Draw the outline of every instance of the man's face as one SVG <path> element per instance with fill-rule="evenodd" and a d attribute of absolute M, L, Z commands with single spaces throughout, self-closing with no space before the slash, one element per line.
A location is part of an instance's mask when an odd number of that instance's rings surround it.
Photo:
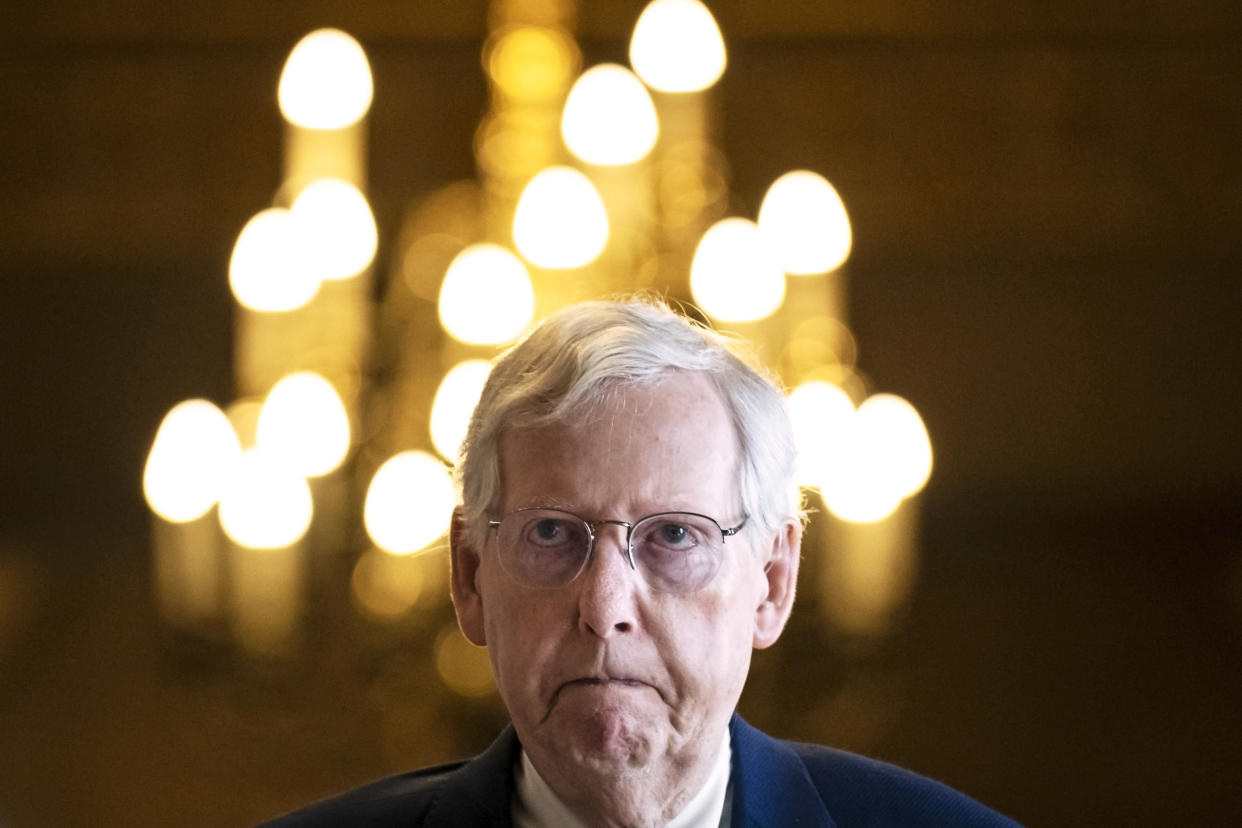
<path fill-rule="evenodd" d="M 687 595 L 653 591 L 625 559 L 623 526 L 598 526 L 594 550 L 586 569 L 570 584 L 552 589 L 532 587 L 514 580 L 498 563 L 495 531 L 482 550 L 454 549 L 454 596 L 466 635 L 488 647 L 498 688 L 525 749 L 547 781 L 612 779 L 632 771 L 684 768 L 715 752 L 746 679 L 752 647 L 769 645 L 778 635 L 792 599 L 792 582 L 773 586 L 769 561 L 792 543 L 795 549 L 778 564 L 783 578 L 796 575 L 796 527 L 774 540 L 746 531 L 727 539 L 719 571 L 705 587 Z M 656 382 L 615 392 L 607 402 L 580 422 L 507 432 L 501 441 L 503 503 L 498 516 L 523 507 L 556 507 L 592 520 L 613 519 L 631 522 L 653 513 L 675 510 L 708 514 L 725 527 L 738 525 L 744 516 L 737 490 L 738 444 L 727 410 L 712 384 L 700 373 L 671 371 Z M 772 594 L 784 591 L 785 602 L 774 608 Z"/>

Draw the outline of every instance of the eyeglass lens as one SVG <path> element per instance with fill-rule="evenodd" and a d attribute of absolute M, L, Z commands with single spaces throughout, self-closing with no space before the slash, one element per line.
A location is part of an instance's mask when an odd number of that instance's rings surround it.
<path fill-rule="evenodd" d="M 629 535 L 634 564 L 652 589 L 671 592 L 688 592 L 701 588 L 714 576 L 723 554 L 723 536 L 719 525 L 709 517 L 690 513 L 665 513 L 645 517 L 633 525 Z M 571 582 L 584 568 L 589 557 L 593 533 L 590 524 L 574 514 L 552 509 L 531 509 L 512 512 L 500 521 L 498 542 L 502 563 L 514 577 L 536 586 L 555 587 Z M 603 531 L 607 524 L 599 524 L 597 531 Z"/>

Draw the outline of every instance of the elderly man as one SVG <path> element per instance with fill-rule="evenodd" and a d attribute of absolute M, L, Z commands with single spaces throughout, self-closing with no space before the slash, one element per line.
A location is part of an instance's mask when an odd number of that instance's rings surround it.
<path fill-rule="evenodd" d="M 654 301 L 586 303 L 555 314 L 497 362 L 474 414 L 460 463 L 463 503 L 453 517 L 451 591 L 459 623 L 468 640 L 488 648 L 496 683 L 513 723 L 486 752 L 473 759 L 384 780 L 289 815 L 279 825 L 745 826 L 750 825 L 1010 825 L 1014 824 L 953 790 L 892 766 L 822 747 L 778 741 L 750 727 L 735 714 L 754 648 L 770 647 L 780 635 L 793 606 L 802 525 L 791 432 L 779 389 L 737 355 L 725 340 Z"/>

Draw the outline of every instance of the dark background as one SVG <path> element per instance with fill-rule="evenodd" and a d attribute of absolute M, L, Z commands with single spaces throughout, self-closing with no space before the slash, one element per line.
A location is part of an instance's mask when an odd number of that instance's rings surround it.
<path fill-rule="evenodd" d="M 788 638 L 760 660 L 742 710 L 773 733 L 861 749 L 942 779 L 1033 825 L 1242 824 L 1242 508 L 1242 336 L 1242 14 L 1226 0 L 831 3 L 776 0 L 713 3 L 731 53 L 717 98 L 719 143 L 731 164 L 736 213 L 752 216 L 769 181 L 792 167 L 816 169 L 835 183 L 850 211 L 857 243 L 848 268 L 850 316 L 863 368 L 879 388 L 907 396 L 926 418 L 937 466 L 921 504 L 920 566 L 915 591 L 897 630 L 867 650 L 838 646 L 818 629 L 812 598 L 797 611 Z M 187 396 L 231 400 L 232 310 L 225 270 L 237 230 L 279 187 L 281 123 L 273 92 L 286 53 L 303 33 L 321 25 L 343 26 L 366 46 L 377 84 L 370 139 L 371 194 L 384 244 L 415 197 L 473 173 L 471 138 L 487 94 L 479 60 L 485 3 L 373 2 L 170 3 L 67 1 L 6 7 L 0 41 L 0 825 L 240 825 L 382 773 L 478 750 L 502 720 L 494 701 L 453 700 L 426 680 L 426 631 L 415 624 L 408 647 L 350 647 L 362 634 L 332 637 L 292 681 L 253 680 L 228 667 L 185 668 L 157 627 L 150 595 L 149 519 L 139 491 L 142 463 L 160 417 Z M 585 3 L 577 27 L 587 61 L 620 58 L 641 2 Z"/>

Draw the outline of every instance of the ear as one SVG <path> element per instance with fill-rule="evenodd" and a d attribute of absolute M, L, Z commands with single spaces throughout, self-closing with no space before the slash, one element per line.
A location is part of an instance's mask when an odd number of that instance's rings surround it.
<path fill-rule="evenodd" d="M 793 606 L 800 559 L 800 548 L 802 533 L 802 524 L 796 520 L 789 520 L 781 528 L 772 541 L 763 574 L 766 582 L 766 591 L 756 609 L 753 645 L 757 650 L 771 646 L 779 637 L 790 615 Z"/>
<path fill-rule="evenodd" d="M 468 542 L 462 506 L 457 506 L 453 512 L 450 530 L 450 545 L 451 561 L 450 574 L 451 594 L 459 626 L 463 634 L 469 641 L 478 646 L 486 646 L 483 597 L 478 587 L 481 550 L 477 550 Z"/>

